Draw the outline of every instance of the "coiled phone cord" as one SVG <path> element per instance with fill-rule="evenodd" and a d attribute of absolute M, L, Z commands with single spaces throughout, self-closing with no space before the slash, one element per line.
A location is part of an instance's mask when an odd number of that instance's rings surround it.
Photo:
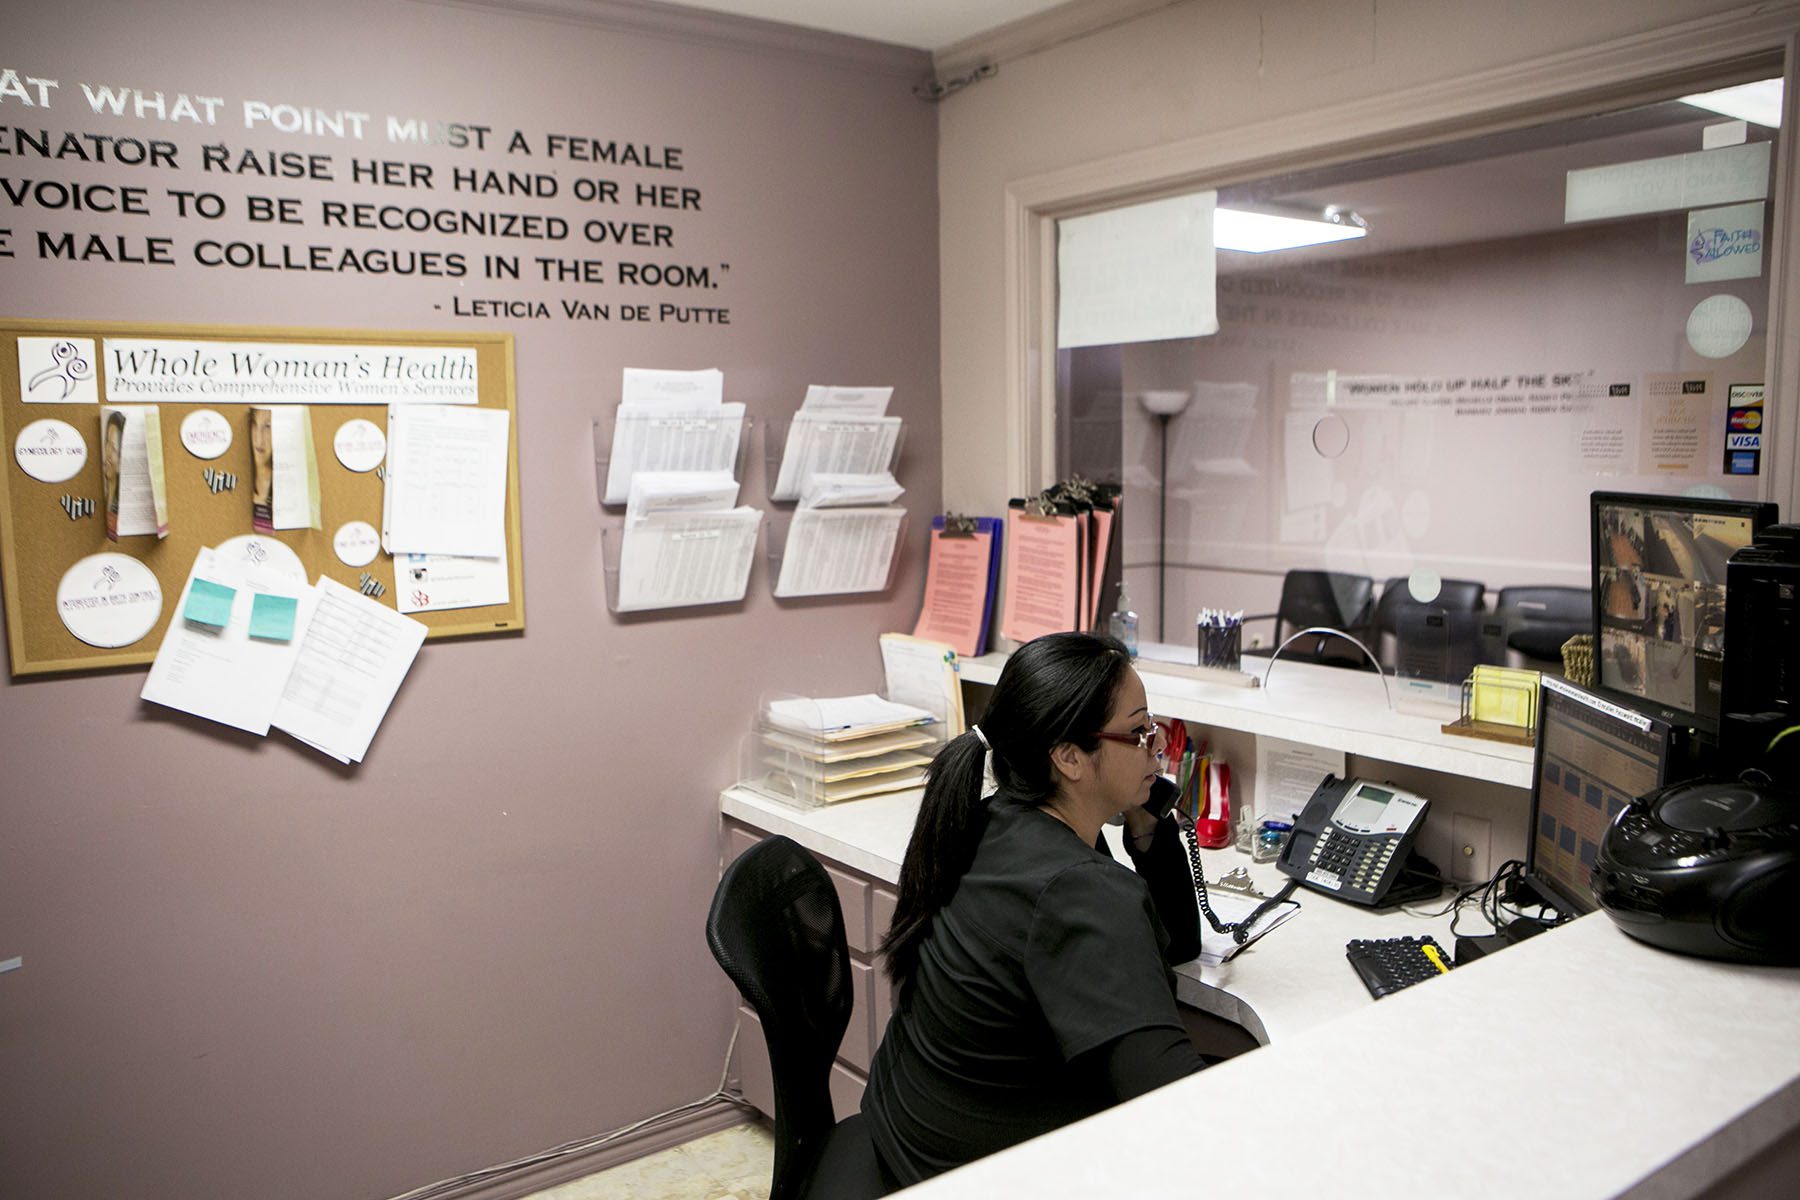
<path fill-rule="evenodd" d="M 1206 885 L 1195 823 L 1178 808 L 1171 810 L 1183 837 L 1188 855 L 1199 908 L 1215 932 L 1230 936 L 1239 946 L 1246 942 L 1251 928 L 1269 911 L 1292 896 L 1299 881 L 1292 878 L 1273 896 L 1266 899 L 1244 921 L 1232 923 L 1222 922 L 1212 910 Z"/>

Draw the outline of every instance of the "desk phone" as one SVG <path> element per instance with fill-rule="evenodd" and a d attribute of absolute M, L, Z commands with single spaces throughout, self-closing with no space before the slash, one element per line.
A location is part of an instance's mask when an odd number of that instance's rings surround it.
<path fill-rule="evenodd" d="M 1408 862 L 1412 845 L 1424 821 L 1429 801 L 1392 785 L 1338 779 L 1328 774 L 1303 809 L 1276 865 L 1308 887 L 1346 901 L 1378 907 L 1411 898 L 1421 889 L 1395 886 Z"/>

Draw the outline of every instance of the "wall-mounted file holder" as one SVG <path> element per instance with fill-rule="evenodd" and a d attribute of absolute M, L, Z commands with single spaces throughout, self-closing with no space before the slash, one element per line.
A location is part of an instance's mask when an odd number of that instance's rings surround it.
<path fill-rule="evenodd" d="M 799 411 L 789 420 L 767 422 L 764 452 L 772 502 L 797 502 L 809 473 L 866 474 L 895 471 L 905 439 L 904 425 L 898 416 L 866 417 Z"/>
<path fill-rule="evenodd" d="M 611 422 L 596 417 L 593 428 L 597 489 L 601 505 L 618 506 L 627 503 L 631 475 L 637 471 L 725 471 L 741 482 L 753 419 L 746 416 L 742 403 L 726 403 L 715 413 L 684 413 L 678 412 L 618 413 Z"/>
<path fill-rule="evenodd" d="M 602 528 L 602 556 L 608 609 L 617 613 L 739 603 L 745 598 L 751 567 L 758 555 L 763 513 L 759 510 L 742 508 L 728 511 L 654 513 L 620 528 Z"/>
<path fill-rule="evenodd" d="M 751 730 L 740 743 L 739 785 L 796 808 L 810 808 L 922 786 L 926 767 L 941 744 L 936 722 L 923 724 L 916 716 L 897 715 L 885 721 L 879 711 L 870 711 L 868 721 L 846 727 L 829 711 L 834 707 L 864 699 L 872 710 L 887 705 L 877 696 L 824 701 L 773 692 L 761 698 Z"/>
<path fill-rule="evenodd" d="M 809 508 L 771 514 L 768 553 L 773 593 L 777 599 L 882 592 L 893 585 L 909 521 L 907 510 L 898 506 L 879 508 Z"/>

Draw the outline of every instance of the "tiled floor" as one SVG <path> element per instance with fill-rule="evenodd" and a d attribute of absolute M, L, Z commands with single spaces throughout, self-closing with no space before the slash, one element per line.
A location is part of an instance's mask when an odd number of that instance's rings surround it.
<path fill-rule="evenodd" d="M 772 1132 L 758 1124 L 748 1122 L 536 1194 L 526 1200 L 768 1200 L 774 1152 Z"/>

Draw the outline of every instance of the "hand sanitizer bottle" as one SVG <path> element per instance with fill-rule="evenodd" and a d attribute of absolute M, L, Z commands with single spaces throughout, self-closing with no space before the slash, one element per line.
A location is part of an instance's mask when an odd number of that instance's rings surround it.
<path fill-rule="evenodd" d="M 1138 656 L 1138 616 L 1131 606 L 1125 583 L 1119 582 L 1119 596 L 1117 604 L 1109 619 L 1109 632 L 1112 637 L 1122 642 L 1133 658 Z"/>

